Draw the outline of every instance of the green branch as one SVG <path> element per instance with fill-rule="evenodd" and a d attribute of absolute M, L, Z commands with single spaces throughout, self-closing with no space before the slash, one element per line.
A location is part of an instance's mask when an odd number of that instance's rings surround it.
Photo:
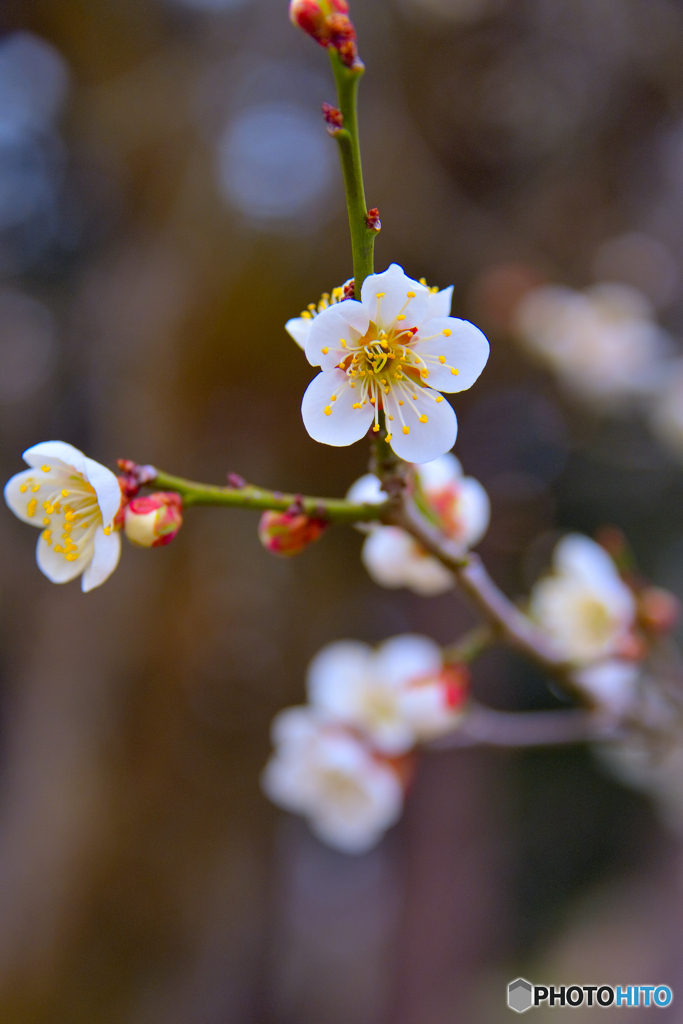
<path fill-rule="evenodd" d="M 358 521 L 380 520 L 391 508 L 390 501 L 383 504 L 353 504 L 343 499 L 322 498 L 274 491 L 247 484 L 240 487 L 221 487 L 199 483 L 171 475 L 155 468 L 155 475 L 147 482 L 149 486 L 175 492 L 181 495 L 185 507 L 193 505 L 217 506 L 263 510 L 286 511 L 294 506 L 313 518 L 352 523 Z"/>
<path fill-rule="evenodd" d="M 332 133 L 338 143 L 345 190 L 352 245 L 355 297 L 360 301 L 361 287 L 366 277 L 374 272 L 373 253 L 377 231 L 368 227 L 361 162 L 357 115 L 357 96 L 359 83 L 364 70 L 362 66 L 349 68 L 343 63 L 337 50 L 330 46 L 329 51 L 332 70 L 336 83 L 339 107 L 343 118 L 343 128 Z"/>

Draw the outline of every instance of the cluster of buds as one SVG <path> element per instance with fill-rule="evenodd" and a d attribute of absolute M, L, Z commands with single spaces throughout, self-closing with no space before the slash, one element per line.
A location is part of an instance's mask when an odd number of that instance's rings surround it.
<path fill-rule="evenodd" d="M 290 557 L 298 554 L 320 537 L 329 524 L 325 519 L 307 516 L 302 510 L 294 508 L 283 512 L 271 511 L 264 512 L 259 523 L 258 531 L 259 539 L 266 550 L 273 554 L 284 557 Z"/>
<path fill-rule="evenodd" d="M 355 29 L 348 15 L 349 7 L 346 0 L 290 0 L 289 13 L 291 22 L 302 29 L 324 47 L 332 47 L 338 51 L 342 61 L 348 68 L 361 70 L 363 66 L 358 56 Z"/>

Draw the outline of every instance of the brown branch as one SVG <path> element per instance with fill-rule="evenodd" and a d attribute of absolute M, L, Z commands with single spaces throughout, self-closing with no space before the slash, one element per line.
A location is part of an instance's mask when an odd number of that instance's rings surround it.
<path fill-rule="evenodd" d="M 605 718 L 579 709 L 552 711 L 510 712 L 491 709 L 472 701 L 468 705 L 464 718 L 454 732 L 431 743 L 430 748 L 436 750 L 475 745 L 479 744 L 500 747 L 527 747 L 581 743 L 599 740 L 616 739 L 621 733 L 613 722 L 608 723 Z"/>

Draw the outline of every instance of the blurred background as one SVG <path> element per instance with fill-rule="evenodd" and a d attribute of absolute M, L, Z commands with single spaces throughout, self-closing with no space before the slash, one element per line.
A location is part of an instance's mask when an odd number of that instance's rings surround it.
<path fill-rule="evenodd" d="M 76 583 L 57 590 L 36 569 L 33 534 L 6 510 L 0 516 L 1 705 L 0 710 L 0 1021 L 19 1024 L 481 1024 L 506 1019 L 505 985 L 520 973 L 538 983 L 666 983 L 681 995 L 668 1010 L 629 1010 L 630 1019 L 683 1020 L 683 904 L 680 839 L 670 819 L 603 771 L 593 752 L 580 748 L 517 752 L 473 749 L 424 754 L 403 820 L 371 854 L 350 858 L 319 845 L 302 822 L 273 809 L 258 789 L 274 713 L 304 699 L 304 667 L 322 644 L 348 636 L 373 642 L 409 630 L 449 643 L 476 620 L 455 594 L 429 599 L 373 586 L 359 562 L 360 534 L 340 527 L 296 560 L 275 560 L 260 547 L 251 513 L 193 508 L 175 544 L 155 552 L 126 547 L 119 571 L 102 589 L 83 596 Z M 298 409 L 312 370 L 284 330 L 284 322 L 350 276 L 350 254 L 337 155 L 318 111 L 335 97 L 324 51 L 288 24 L 285 0 L 2 0 L 0 17 L 0 452 L 5 479 L 22 468 L 20 452 L 40 440 L 63 438 L 109 466 L 122 456 L 216 484 L 231 470 L 268 487 L 340 495 L 365 470 L 366 446 L 332 450 L 311 441 Z M 454 314 L 473 319 L 492 339 L 492 359 L 476 387 L 453 400 L 461 425 L 455 453 L 491 494 L 494 520 L 480 549 L 496 579 L 512 597 L 522 595 L 543 567 L 558 531 L 616 524 L 627 532 L 644 572 L 683 596 L 683 276 L 683 2 L 667 0 L 356 0 L 353 13 L 366 66 L 360 115 L 368 202 L 381 210 L 376 269 L 394 261 L 440 288 L 455 282 Z M 474 668 L 474 694 L 498 708 L 521 709 L 561 706 L 527 664 L 496 650 Z M 568 311 L 564 337 L 554 339 L 543 313 L 553 301 Z"/>

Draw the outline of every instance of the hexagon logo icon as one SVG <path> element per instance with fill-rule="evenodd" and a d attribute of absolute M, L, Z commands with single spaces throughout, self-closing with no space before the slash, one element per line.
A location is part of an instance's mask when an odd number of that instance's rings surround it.
<path fill-rule="evenodd" d="M 507 999 L 508 1007 L 516 1012 L 521 1013 L 531 1008 L 533 1002 L 532 995 L 532 985 L 523 978 L 519 978 L 508 985 L 508 994 Z"/>

